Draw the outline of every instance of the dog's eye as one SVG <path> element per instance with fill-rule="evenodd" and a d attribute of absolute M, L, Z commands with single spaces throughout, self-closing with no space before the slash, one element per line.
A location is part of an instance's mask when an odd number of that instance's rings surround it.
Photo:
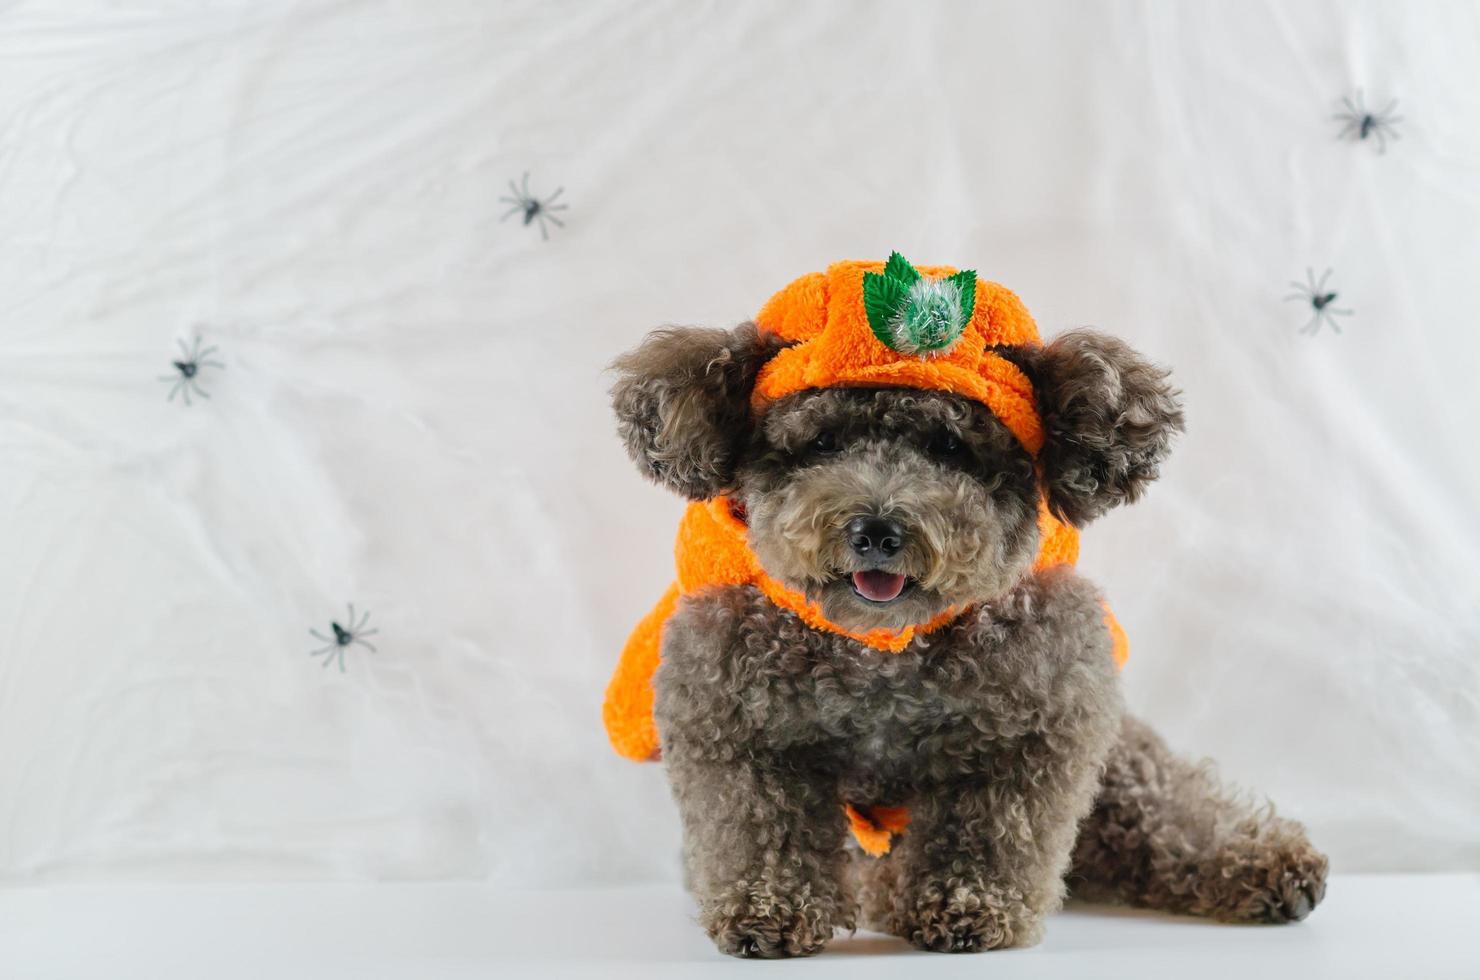
<path fill-rule="evenodd" d="M 961 442 L 954 433 L 942 430 L 938 432 L 932 437 L 928 447 L 930 453 L 936 456 L 946 458 L 958 456 L 962 449 Z"/>
<path fill-rule="evenodd" d="M 824 454 L 836 453 L 839 448 L 836 436 L 832 432 L 823 431 L 814 438 L 811 444 L 813 451 Z"/>

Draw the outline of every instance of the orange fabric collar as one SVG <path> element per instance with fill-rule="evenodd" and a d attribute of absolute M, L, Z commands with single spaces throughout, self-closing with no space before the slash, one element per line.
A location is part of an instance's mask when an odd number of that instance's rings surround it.
<path fill-rule="evenodd" d="M 874 649 L 896 653 L 904 650 L 916 636 L 928 633 L 952 621 L 962 611 L 951 607 L 929 621 L 896 631 L 879 629 L 863 632 L 848 631 L 825 618 L 817 604 L 765 573 L 748 544 L 746 525 L 734 515 L 729 498 L 722 497 L 690 505 L 681 523 L 675 550 L 679 590 L 685 595 L 713 585 L 754 585 L 774 603 L 797 614 L 808 626 L 846 636 Z"/>
<path fill-rule="evenodd" d="M 707 587 L 719 585 L 754 585 L 775 604 L 794 612 L 810 627 L 841 634 L 877 650 L 897 653 L 906 648 L 915 637 L 932 632 L 951 622 L 965 610 L 951 607 L 927 622 L 908 626 L 898 631 L 879 629 L 859 633 L 850 631 L 827 620 L 817 605 L 765 572 L 748 543 L 746 524 L 734 515 L 729 498 L 723 497 L 689 505 L 683 516 L 675 546 L 679 594 L 686 595 Z M 1059 522 L 1041 502 L 1039 516 L 1040 550 L 1034 566 L 1035 570 L 1059 564 L 1073 564 L 1078 558 L 1078 533 L 1072 526 Z"/>

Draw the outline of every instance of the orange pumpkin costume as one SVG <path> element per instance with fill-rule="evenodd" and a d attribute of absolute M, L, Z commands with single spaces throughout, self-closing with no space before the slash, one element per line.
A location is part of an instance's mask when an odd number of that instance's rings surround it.
<path fill-rule="evenodd" d="M 1014 294 L 996 283 L 975 282 L 975 305 L 958 338 L 946 349 L 923 355 L 903 354 L 880 340 L 865 310 L 865 274 L 885 272 L 885 262 L 843 261 L 794 281 L 766 303 L 755 321 L 761 331 L 791 342 L 761 369 L 753 391 L 752 408 L 757 417 L 778 398 L 803 390 L 830 387 L 907 387 L 956 393 L 984 403 L 1033 456 L 1045 440 L 1030 381 L 1018 367 L 990 348 L 1039 342 L 1033 318 Z M 629 636 L 606 694 L 603 716 L 610 742 L 619 754 L 639 762 L 658 758 L 659 737 L 653 717 L 653 676 L 659 661 L 662 628 L 680 598 L 713 587 L 751 585 L 814 628 L 840 633 L 879 651 L 901 652 L 915 638 L 949 623 L 963 611 L 951 608 L 931 621 L 892 631 L 851 632 L 826 620 L 813 602 L 765 573 L 747 543 L 745 524 L 734 516 L 727 498 L 691 503 L 682 518 L 675 548 L 677 580 Z M 869 853 L 883 853 L 908 819 L 902 808 L 874 807 L 866 814 L 847 806 L 854 834 Z M 1057 520 L 1041 501 L 1039 521 L 1041 544 L 1034 568 L 1076 562 L 1078 554 L 1078 530 Z M 1124 664 L 1128 650 L 1124 633 L 1106 609 L 1116 663 Z M 918 272 L 929 282 L 956 275 L 954 268 L 920 266 Z"/>

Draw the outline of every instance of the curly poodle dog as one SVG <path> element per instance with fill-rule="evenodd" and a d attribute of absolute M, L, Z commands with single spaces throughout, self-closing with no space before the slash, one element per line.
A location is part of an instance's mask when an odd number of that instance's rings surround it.
<path fill-rule="evenodd" d="M 1297 824 L 1222 788 L 1207 767 L 1180 759 L 1142 722 L 1124 713 L 1105 602 L 1069 561 L 1044 560 L 1044 535 L 1060 524 L 1071 531 L 1118 505 L 1135 501 L 1155 478 L 1184 417 L 1166 373 L 1116 339 L 1081 330 L 1041 345 L 1032 333 L 995 329 L 1023 314 L 1005 289 L 971 281 L 976 308 L 948 288 L 895 295 L 893 309 L 853 311 L 848 342 L 781 328 L 661 329 L 616 363 L 615 410 L 628 453 L 647 476 L 696 502 L 722 501 L 760 572 L 683 590 L 661 624 L 661 654 L 651 681 L 651 715 L 682 820 L 687 877 L 704 927 L 723 952 L 755 958 L 815 954 L 839 928 L 864 926 L 894 933 L 925 950 L 961 952 L 1034 944 L 1066 893 L 1245 923 L 1301 920 L 1323 897 L 1327 863 Z M 784 354 L 824 342 L 851 352 L 819 374 L 817 358 L 783 385 L 764 375 Z M 902 338 L 919 323 L 978 349 L 938 354 Z M 834 329 L 841 290 L 822 280 L 816 321 Z M 840 273 L 869 300 L 866 262 Z M 956 363 L 997 387 L 947 378 Z M 1029 418 L 1011 406 L 1012 385 L 1028 399 Z"/>

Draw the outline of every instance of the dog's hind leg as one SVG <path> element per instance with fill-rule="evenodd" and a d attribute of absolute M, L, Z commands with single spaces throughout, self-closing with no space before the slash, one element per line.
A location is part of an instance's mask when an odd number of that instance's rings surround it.
<path fill-rule="evenodd" d="M 1311 845 L 1300 823 L 1275 815 L 1272 804 L 1256 805 L 1219 784 L 1210 763 L 1194 763 L 1174 755 L 1149 727 L 1128 715 L 1123 722 L 1122 738 L 1109 757 L 1103 785 L 1091 815 L 1083 822 L 1067 882 L 1074 897 L 1122 902 L 1138 906 L 1229 921 L 1284 922 L 1303 919 L 1324 897 L 1328 859 Z"/>

